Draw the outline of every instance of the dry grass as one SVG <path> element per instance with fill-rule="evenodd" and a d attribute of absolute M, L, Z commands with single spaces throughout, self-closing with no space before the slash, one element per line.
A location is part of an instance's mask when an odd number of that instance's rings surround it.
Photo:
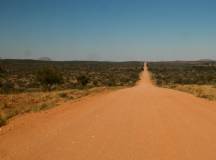
<path fill-rule="evenodd" d="M 0 126 L 5 125 L 8 119 L 17 115 L 19 115 L 28 112 L 35 112 L 50 108 L 56 106 L 61 103 L 65 101 L 76 99 L 87 95 L 103 91 L 109 88 L 101 87 L 99 88 L 95 88 L 83 90 L 76 90 L 78 89 L 60 91 L 46 92 L 34 92 L 15 94 L 4 94 L 6 95 L 0 94 Z"/>
<path fill-rule="evenodd" d="M 182 91 L 190 93 L 198 97 L 205 98 L 211 100 L 216 100 L 216 86 L 208 85 L 172 85 L 174 86 L 169 86 L 169 88 L 171 88 Z"/>

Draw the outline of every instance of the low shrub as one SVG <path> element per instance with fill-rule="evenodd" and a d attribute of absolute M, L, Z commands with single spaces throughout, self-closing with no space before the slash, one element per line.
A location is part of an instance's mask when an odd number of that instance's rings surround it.
<path fill-rule="evenodd" d="M 44 110 L 50 107 L 51 105 L 46 104 L 48 103 L 41 103 L 43 104 L 39 104 L 32 106 L 31 111 L 36 112 L 43 110 Z"/>
<path fill-rule="evenodd" d="M 6 82 L 1 82 L 1 90 L 0 88 L 1 93 L 6 94 L 11 93 L 14 89 L 14 84 L 9 81 L 4 81 Z"/>
<path fill-rule="evenodd" d="M 44 67 L 44 68 L 39 70 L 37 73 L 37 79 L 41 85 L 42 85 L 44 89 L 50 91 L 54 85 L 56 85 L 62 83 L 63 79 L 62 75 L 58 69 L 54 67 Z"/>
<path fill-rule="evenodd" d="M 0 127 L 6 124 L 6 119 L 1 116 L 0 117 Z"/>
<path fill-rule="evenodd" d="M 63 98 L 67 98 L 68 96 L 68 94 L 64 92 L 60 93 L 59 92 L 59 97 Z"/>
<path fill-rule="evenodd" d="M 78 75 L 77 80 L 79 84 L 80 85 L 84 87 L 89 83 L 89 78 L 87 76 L 83 75 L 80 76 L 79 77 Z"/>

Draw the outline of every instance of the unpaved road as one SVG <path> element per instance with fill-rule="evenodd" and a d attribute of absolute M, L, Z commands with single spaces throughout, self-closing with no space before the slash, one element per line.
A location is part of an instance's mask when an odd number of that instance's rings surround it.
<path fill-rule="evenodd" d="M 0 137 L 0 159 L 3 160 L 216 160 L 216 103 L 207 101 L 182 92 L 159 88 L 152 85 L 150 80 L 148 71 L 145 70 L 141 77 L 141 81 L 133 88 L 124 89 L 83 99 L 74 103 L 70 102 L 60 107 L 55 108 L 45 112 L 30 114 L 17 118 L 9 123 L 6 127 L 1 130 Z"/>

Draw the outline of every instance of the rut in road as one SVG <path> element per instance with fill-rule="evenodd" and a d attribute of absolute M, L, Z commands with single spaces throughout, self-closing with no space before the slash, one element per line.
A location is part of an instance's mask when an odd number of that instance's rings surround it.
<path fill-rule="evenodd" d="M 168 89 L 158 88 L 152 84 L 150 78 L 146 65 L 145 70 L 141 75 L 141 79 L 135 87 L 120 90 L 85 98 L 76 102 L 70 102 L 58 107 L 45 112 L 31 114 L 15 119 L 7 127 L 12 128 L 5 133 L 0 135 L 0 159 L 3 160 L 194 160 L 216 160 L 216 103 L 201 99 L 185 93 Z"/>

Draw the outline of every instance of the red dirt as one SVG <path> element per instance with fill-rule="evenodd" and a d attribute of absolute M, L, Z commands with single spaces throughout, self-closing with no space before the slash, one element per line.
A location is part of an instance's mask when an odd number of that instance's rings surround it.
<path fill-rule="evenodd" d="M 0 159 L 3 160 L 133 160 L 216 160 L 216 103 L 195 97 L 189 94 L 168 89 L 158 88 L 151 83 L 150 77 L 146 67 L 140 80 L 135 87 L 84 98 L 76 102 L 69 102 L 59 107 L 44 112 L 29 114 L 14 119 L 5 127 L 1 128 L 0 139 Z"/>

